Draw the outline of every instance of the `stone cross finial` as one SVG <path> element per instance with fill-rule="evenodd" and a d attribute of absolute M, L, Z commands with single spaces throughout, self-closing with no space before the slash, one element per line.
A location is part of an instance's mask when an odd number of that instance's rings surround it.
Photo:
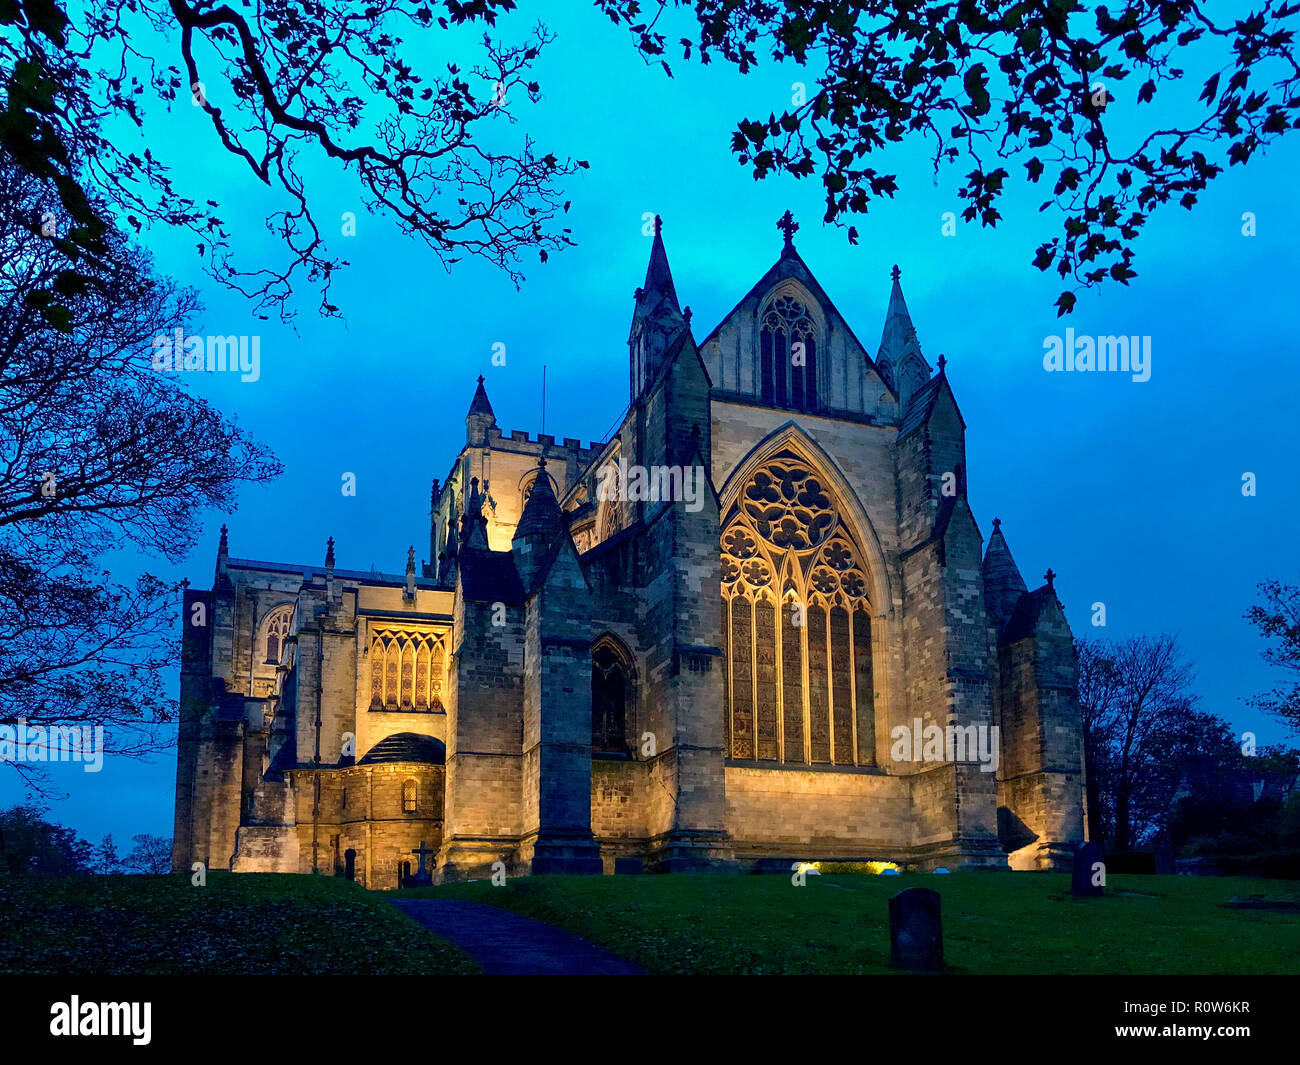
<path fill-rule="evenodd" d="M 791 249 L 793 246 L 793 239 L 794 233 L 798 231 L 799 225 L 795 221 L 791 211 L 787 210 L 776 224 L 777 228 L 781 230 L 784 236 L 784 245 L 785 249 Z"/>
<path fill-rule="evenodd" d="M 477 382 L 479 385 L 483 384 L 485 379 L 483 375 L 478 375 Z"/>
<path fill-rule="evenodd" d="M 656 236 L 660 236 L 662 229 L 662 218 L 656 213 L 654 221 L 654 232 Z"/>
<path fill-rule="evenodd" d="M 897 264 L 894 264 L 891 270 L 891 280 L 897 282 L 901 276 L 901 271 Z"/>
<path fill-rule="evenodd" d="M 335 541 L 333 537 L 329 537 L 327 541 L 327 550 L 325 560 L 325 565 L 328 569 L 332 569 L 335 564 Z"/>
<path fill-rule="evenodd" d="M 1044 575 L 1044 577 L 1047 583 L 1048 587 L 1054 591 L 1054 582 L 1056 575 L 1050 567 Z"/>
<path fill-rule="evenodd" d="M 940 374 L 943 374 L 945 370 L 947 362 L 946 357 L 941 353 L 938 358 L 938 367 Z"/>
<path fill-rule="evenodd" d="M 996 531 L 1000 530 L 1001 520 L 1000 518 L 995 517 L 992 522 L 994 530 Z"/>

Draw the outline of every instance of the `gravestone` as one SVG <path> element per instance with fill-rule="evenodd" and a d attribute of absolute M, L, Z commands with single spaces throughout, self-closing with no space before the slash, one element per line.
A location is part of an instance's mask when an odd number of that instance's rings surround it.
<path fill-rule="evenodd" d="M 614 863 L 614 871 L 615 875 L 638 875 L 644 873 L 643 859 L 636 857 L 616 857 Z"/>
<path fill-rule="evenodd" d="M 1101 846 L 1094 842 L 1086 842 L 1076 850 L 1073 863 L 1071 893 L 1077 897 L 1099 897 L 1103 895 L 1104 873 L 1103 852 Z M 1102 866 L 1095 870 L 1093 866 Z"/>
<path fill-rule="evenodd" d="M 950 871 L 944 867 L 938 867 L 933 870 L 933 875 L 949 875 Z"/>
<path fill-rule="evenodd" d="M 422 839 L 419 848 L 412 849 L 410 853 L 419 855 L 419 864 L 416 874 L 406 877 L 403 887 L 415 887 L 432 886 L 432 873 L 426 869 L 426 856 L 433 855 L 436 851 L 426 848 Z"/>
<path fill-rule="evenodd" d="M 912 888 L 900 892 L 891 897 L 889 902 L 891 953 L 891 965 L 895 968 L 912 971 L 943 971 L 943 958 L 940 895 L 931 889 Z"/>
<path fill-rule="evenodd" d="M 901 875 L 899 870 L 895 868 L 887 868 L 882 871 L 881 875 L 888 876 L 896 876 Z"/>
<path fill-rule="evenodd" d="M 1166 843 L 1156 849 L 1154 856 L 1155 873 L 1159 875 L 1175 875 L 1177 871 L 1176 857 L 1172 848 Z"/>

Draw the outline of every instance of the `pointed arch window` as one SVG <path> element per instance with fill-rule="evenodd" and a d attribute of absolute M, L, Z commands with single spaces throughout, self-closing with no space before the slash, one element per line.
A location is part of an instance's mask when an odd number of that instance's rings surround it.
<path fill-rule="evenodd" d="M 608 638 L 597 643 L 592 656 L 592 748 L 594 752 L 627 755 L 629 751 L 627 740 L 627 724 L 632 701 L 632 668 L 626 655 Z"/>
<path fill-rule="evenodd" d="M 773 300 L 763 317 L 760 329 L 760 399 L 765 405 L 814 412 L 819 410 L 817 329 L 805 305 L 792 296 L 782 295 Z"/>
<path fill-rule="evenodd" d="M 293 611 L 292 607 L 280 607 L 271 612 L 264 623 L 264 665 L 279 665 L 283 654 L 285 641 L 290 632 Z"/>
<path fill-rule="evenodd" d="M 843 519 L 841 507 L 820 476 L 805 460 L 790 451 L 781 451 L 747 479 L 724 518 L 721 545 L 722 598 L 727 660 L 726 723 L 730 756 L 737 759 L 810 764 L 873 765 L 875 747 L 870 604 L 867 594 L 867 573 L 856 538 Z"/>

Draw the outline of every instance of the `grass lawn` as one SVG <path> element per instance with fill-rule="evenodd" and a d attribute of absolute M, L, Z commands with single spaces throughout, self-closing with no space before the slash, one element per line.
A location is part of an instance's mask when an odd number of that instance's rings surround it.
<path fill-rule="evenodd" d="M 108 876 L 58 877 L 0 876 L 0 973 L 91 974 L 303 974 L 388 973 L 410 975 L 477 972 L 477 966 L 457 948 L 433 936 L 394 909 L 381 893 L 370 893 L 342 879 L 292 875 L 209 873 L 206 887 L 191 887 L 187 877 Z"/>
<path fill-rule="evenodd" d="M 708 876 L 540 877 L 516 879 L 499 888 L 486 881 L 441 886 L 401 894 L 474 900 L 562 926 L 658 973 L 889 973 L 888 897 L 906 887 L 925 886 L 941 893 L 945 960 L 952 972 L 972 974 L 1139 974 L 1300 973 L 1300 914 L 1227 909 L 1230 898 L 1248 893 L 1295 896 L 1300 887 L 1293 882 L 1237 878 L 1110 876 L 1105 898 L 1079 901 L 1070 897 L 1068 874 L 956 873 L 946 876 L 906 874 L 899 876 L 846 875 L 808 876 L 806 888 L 793 887 L 788 876 Z"/>

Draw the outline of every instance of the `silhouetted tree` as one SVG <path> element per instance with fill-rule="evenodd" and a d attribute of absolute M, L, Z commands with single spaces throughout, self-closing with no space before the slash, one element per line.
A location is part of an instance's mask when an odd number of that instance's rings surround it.
<path fill-rule="evenodd" d="M 0 143 L 25 173 L 53 183 L 62 211 L 60 236 L 68 275 L 79 277 L 85 260 L 103 257 L 114 213 L 138 230 L 150 223 L 189 228 L 210 276 L 284 316 L 298 274 L 319 289 L 322 314 L 338 313 L 328 299 L 331 277 L 345 263 L 326 248 L 338 220 L 321 223 L 319 195 L 303 177 L 303 160 L 331 161 L 349 177 L 357 204 L 428 244 L 447 267 L 465 255 L 483 257 L 519 281 L 519 257 L 526 251 L 546 255 L 573 242 L 561 226 L 560 181 L 582 165 L 539 150 L 529 136 L 505 136 L 517 103 L 541 99 L 529 69 L 552 36 L 540 25 L 521 43 L 505 44 L 485 32 L 477 49 L 451 33 L 437 76 L 427 74 L 441 32 L 465 22 L 494 26 L 498 10 L 511 10 L 514 0 L 447 2 L 447 17 L 437 17 L 425 0 L 263 0 L 255 5 L 163 0 L 68 5 L 64 0 L 18 0 L 0 5 L 0 68 L 6 71 L 7 108 L 0 109 Z M 197 201 L 173 180 L 176 166 L 191 167 L 191 160 L 169 158 L 165 135 L 155 134 L 144 152 L 130 151 L 110 130 L 123 121 L 154 134 L 158 111 L 191 106 L 212 132 L 208 145 L 274 191 L 285 205 L 266 220 L 267 230 L 282 241 L 288 257 L 278 264 L 238 265 L 231 257 L 231 236 L 214 200 Z M 338 184 L 328 184 L 328 204 L 337 204 Z"/>
<path fill-rule="evenodd" d="M 99 875 L 109 875 L 121 872 L 123 863 L 111 834 L 106 834 L 99 845 L 93 848 L 91 863 L 91 871 Z"/>
<path fill-rule="evenodd" d="M 1261 653 L 1266 661 L 1290 673 L 1293 679 L 1269 693 L 1251 698 L 1251 704 L 1279 718 L 1300 734 L 1300 587 L 1276 580 L 1266 580 L 1258 586 L 1262 602 L 1251 607 L 1246 616 L 1272 645 Z"/>
<path fill-rule="evenodd" d="M 1087 761 L 1090 837 L 1117 850 L 1130 850 L 1158 829 L 1178 782 L 1181 764 L 1190 752 L 1221 751 L 1225 737 L 1231 745 L 1231 732 L 1221 719 L 1198 711 L 1190 687 L 1194 674 L 1174 636 L 1165 635 L 1113 641 L 1080 640 L 1077 644 L 1081 665 L 1080 696 L 1084 722 L 1085 757 Z"/>
<path fill-rule="evenodd" d="M 137 834 L 132 837 L 134 845 L 125 860 L 126 866 L 140 873 L 151 875 L 165 875 L 171 871 L 172 848 L 172 839 L 146 834 Z"/>
<path fill-rule="evenodd" d="M 85 874 L 90 871 L 91 845 L 78 837 L 74 830 L 48 822 L 43 807 L 28 803 L 0 811 L 0 834 L 9 872 L 13 874 L 37 873 L 51 875 Z"/>
<path fill-rule="evenodd" d="M 943 163 L 969 167 L 959 191 L 965 219 L 993 227 L 1001 218 L 997 203 L 1014 179 L 1002 162 L 1022 164 L 1024 181 L 1045 187 L 1045 203 L 1062 217 L 1062 230 L 1039 245 L 1033 265 L 1075 282 L 1057 301 L 1059 315 L 1073 308 L 1077 288 L 1134 278 L 1132 244 L 1156 208 L 1173 200 L 1187 209 L 1226 165 L 1244 164 L 1260 149 L 1300 123 L 1300 70 L 1292 49 L 1300 5 L 1290 0 L 1267 0 L 1247 15 L 1224 14 L 1197 0 L 1063 0 L 1034 4 L 1008 0 L 656 0 L 597 0 L 610 19 L 630 26 L 643 57 L 660 63 L 668 48 L 669 9 L 687 9 L 694 22 L 678 40 L 686 57 L 720 58 L 746 73 L 766 58 L 797 63 L 810 84 L 784 111 L 739 121 L 731 148 L 758 178 L 782 172 L 801 178 L 817 175 L 826 191 L 826 221 L 840 224 L 896 190 L 896 176 L 868 164 L 881 149 L 906 141 L 925 146 L 936 174 Z"/>
<path fill-rule="evenodd" d="M 0 152 L 0 723 L 103 725 L 107 752 L 137 754 L 163 746 L 152 726 L 173 717 L 175 703 L 163 691 L 162 676 L 177 660 L 174 632 L 176 589 L 147 573 L 123 586 L 97 565 L 107 550 L 128 547 L 173 561 L 184 557 L 197 539 L 205 509 L 234 510 L 237 488 L 277 476 L 279 462 L 211 406 L 188 392 L 181 377 L 152 369 L 150 339 L 185 326 L 198 309 L 194 295 L 153 274 L 150 258 L 114 231 L 105 236 L 103 257 L 87 266 L 86 284 L 61 283 L 62 253 L 31 224 L 52 200 L 50 186 L 27 175 Z M 62 285 L 67 321 L 51 322 L 32 295 Z M 40 763 L 14 761 L 9 764 L 38 786 Z"/>

